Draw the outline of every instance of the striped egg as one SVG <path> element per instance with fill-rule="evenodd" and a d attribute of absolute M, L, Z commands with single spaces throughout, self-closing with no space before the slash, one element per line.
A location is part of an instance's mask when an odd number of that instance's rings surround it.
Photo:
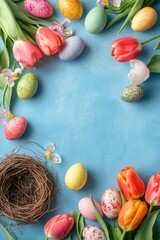
<path fill-rule="evenodd" d="M 17 85 L 17 94 L 20 99 L 25 100 L 33 97 L 35 94 L 37 90 L 38 86 L 38 80 L 35 74 L 31 72 L 27 73 L 21 77 Z"/>
<path fill-rule="evenodd" d="M 4 136 L 9 140 L 14 140 L 19 138 L 23 135 L 25 131 L 27 126 L 27 122 L 25 118 L 22 116 L 19 116 L 15 117 L 8 121 L 4 129 Z"/>
<path fill-rule="evenodd" d="M 107 189 L 104 193 L 102 197 L 101 204 L 102 210 L 105 215 L 106 216 L 111 219 L 115 218 L 117 217 L 122 205 L 121 200 L 120 192 L 117 190 L 113 188 L 108 188 L 110 189 Z"/>
<path fill-rule="evenodd" d="M 95 226 L 90 225 L 86 226 L 83 230 L 82 234 L 83 240 L 106 240 L 106 237 L 104 231 L 100 228 L 96 226 Z"/>

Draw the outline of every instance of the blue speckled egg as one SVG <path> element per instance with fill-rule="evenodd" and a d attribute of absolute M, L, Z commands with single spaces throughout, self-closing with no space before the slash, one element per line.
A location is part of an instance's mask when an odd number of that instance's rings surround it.
<path fill-rule="evenodd" d="M 17 89 L 17 94 L 19 98 L 25 100 L 33 97 L 35 94 L 37 90 L 38 86 L 38 80 L 35 74 L 31 72 L 29 72 L 27 73 L 21 77 L 19 81 L 18 80 Z"/>
<path fill-rule="evenodd" d="M 101 32 L 104 28 L 107 22 L 107 16 L 106 12 L 104 8 L 104 6 L 99 6 L 95 7 L 89 11 L 85 19 L 85 27 L 87 31 L 87 32 L 92 33 L 96 33 Z"/>
<path fill-rule="evenodd" d="M 79 37 L 75 36 L 72 36 L 68 38 L 65 41 L 65 46 L 59 54 L 59 58 L 64 61 L 70 61 L 76 58 L 81 54 L 83 50 L 85 45 L 83 40 Z"/>

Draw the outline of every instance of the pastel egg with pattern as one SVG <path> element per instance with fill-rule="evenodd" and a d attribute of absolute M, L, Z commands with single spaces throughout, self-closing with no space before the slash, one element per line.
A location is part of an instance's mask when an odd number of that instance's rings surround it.
<path fill-rule="evenodd" d="M 105 216 L 107 216 L 109 219 L 113 219 L 117 217 L 121 208 L 122 203 L 121 200 L 120 192 L 118 190 L 113 188 L 108 188 L 110 189 L 107 189 L 104 193 L 102 197 L 101 204 L 102 210 Z"/>

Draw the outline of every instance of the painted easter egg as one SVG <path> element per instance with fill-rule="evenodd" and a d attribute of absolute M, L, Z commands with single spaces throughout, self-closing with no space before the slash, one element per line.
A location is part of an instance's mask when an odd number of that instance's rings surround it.
<path fill-rule="evenodd" d="M 143 8 L 136 13 L 131 22 L 131 28 L 135 31 L 139 32 L 147 30 L 153 26 L 157 21 L 157 13 L 154 8 L 150 7 L 145 7 Z"/>
<path fill-rule="evenodd" d="M 72 36 L 68 38 L 65 41 L 65 45 L 61 52 L 59 54 L 59 58 L 62 60 L 66 61 L 70 61 L 76 58 L 81 54 L 83 50 L 85 45 L 83 40 L 80 38 L 76 36 Z"/>
<path fill-rule="evenodd" d="M 27 122 L 25 118 L 22 116 L 18 116 L 16 117 L 15 117 L 8 121 L 4 129 L 4 133 L 5 137 L 9 140 L 14 140 L 19 138 L 23 135 L 25 131 L 27 126 Z"/>
<path fill-rule="evenodd" d="M 144 96 L 144 88 L 142 86 L 138 85 L 130 85 L 132 86 L 125 87 L 121 92 L 120 96 L 123 101 L 130 102 L 136 102 L 141 100 Z"/>
<path fill-rule="evenodd" d="M 30 72 L 28 73 L 27 73 L 21 77 L 17 85 L 17 94 L 19 98 L 25 100 L 33 97 L 35 94 L 37 90 L 38 86 L 38 80 L 35 74 Z"/>
<path fill-rule="evenodd" d="M 120 192 L 117 190 L 113 188 L 108 188 L 110 189 L 107 189 L 104 193 L 102 197 L 101 204 L 102 210 L 105 215 L 109 218 L 112 219 L 117 217 L 121 208 L 122 202 L 121 204 L 121 199 Z"/>
<path fill-rule="evenodd" d="M 96 218 L 93 206 L 91 201 L 89 197 L 85 197 L 83 198 L 79 201 L 78 206 L 79 210 L 83 217 L 84 217 L 92 221 L 96 221 Z M 101 208 L 101 206 L 95 199 L 94 202 L 101 216 L 103 216 L 103 212 Z"/>
<path fill-rule="evenodd" d="M 81 18 L 81 17 L 83 13 L 83 7 L 80 1 L 78 0 L 59 0 L 58 2 L 58 6 L 62 14 L 66 17 L 70 19 L 75 20 Z"/>
<path fill-rule="evenodd" d="M 43 19 L 51 17 L 53 13 L 53 9 L 51 4 L 50 4 L 48 0 L 24 0 L 24 6 L 25 10 L 31 14 L 32 15 L 38 18 L 42 18 Z"/>
<path fill-rule="evenodd" d="M 72 165 L 67 171 L 65 175 L 65 182 L 67 187 L 72 190 L 79 190 L 83 188 L 86 183 L 87 179 L 87 171 L 84 166 L 80 163 L 79 163 Z"/>
<path fill-rule="evenodd" d="M 107 21 L 107 17 L 106 12 L 103 6 L 98 6 L 96 7 L 95 7 L 89 11 L 85 19 L 85 27 L 87 32 L 92 33 L 96 33 L 101 32 L 104 28 L 106 24 Z"/>
<path fill-rule="evenodd" d="M 106 240 L 106 237 L 104 231 L 100 228 L 96 226 L 89 225 L 85 227 L 84 228 L 82 232 L 82 234 L 83 240 Z"/>

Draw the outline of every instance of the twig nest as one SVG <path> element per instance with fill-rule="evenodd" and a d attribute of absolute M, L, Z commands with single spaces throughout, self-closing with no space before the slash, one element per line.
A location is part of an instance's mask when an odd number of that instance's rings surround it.
<path fill-rule="evenodd" d="M 54 186 L 51 180 L 49 173 L 45 167 L 37 161 L 31 157 L 18 154 L 11 154 L 3 160 L 0 164 L 0 212 L 8 218 L 15 221 L 26 223 L 31 223 L 36 221 L 42 217 L 48 211 L 55 192 Z"/>

